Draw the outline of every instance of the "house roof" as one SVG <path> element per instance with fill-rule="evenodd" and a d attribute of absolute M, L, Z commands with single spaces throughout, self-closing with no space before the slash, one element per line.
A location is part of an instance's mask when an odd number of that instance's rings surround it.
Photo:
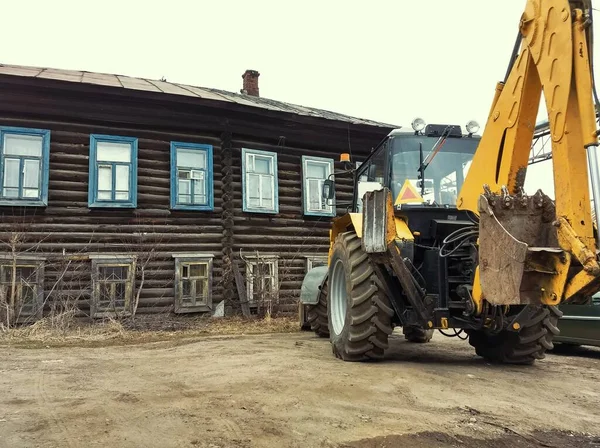
<path fill-rule="evenodd" d="M 48 79 L 77 83 L 98 85 L 129 90 L 138 90 L 171 95 L 179 95 L 213 101 L 227 102 L 274 111 L 314 117 L 376 127 L 395 128 L 400 126 L 350 116 L 326 110 L 292 104 L 261 97 L 257 97 L 211 88 L 193 86 L 158 80 L 131 77 L 122 75 L 107 74 L 83 71 L 0 64 L 0 75 Z"/>

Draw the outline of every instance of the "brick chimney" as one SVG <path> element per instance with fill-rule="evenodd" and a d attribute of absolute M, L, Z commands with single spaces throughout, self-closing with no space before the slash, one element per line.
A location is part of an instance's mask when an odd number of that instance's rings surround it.
<path fill-rule="evenodd" d="M 247 94 L 247 95 L 259 97 L 259 93 L 258 78 L 261 74 L 255 70 L 246 70 L 242 76 L 243 80 L 243 88 L 239 91 L 243 94 Z"/>

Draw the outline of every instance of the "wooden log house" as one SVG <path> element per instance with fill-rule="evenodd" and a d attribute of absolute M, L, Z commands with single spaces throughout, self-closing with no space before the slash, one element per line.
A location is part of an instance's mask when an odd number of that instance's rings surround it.
<path fill-rule="evenodd" d="M 324 262 L 328 246 L 328 230 L 331 217 L 344 211 L 322 203 L 318 197 L 323 178 L 345 167 L 337 161 L 341 152 L 352 152 L 353 162 L 363 160 L 372 148 L 395 126 L 259 97 L 257 71 L 245 71 L 241 93 L 117 75 L 31 67 L 0 65 L 0 318 L 21 322 L 35 320 L 54 310 L 76 309 L 78 314 L 92 318 L 135 313 L 208 313 L 223 300 L 227 314 L 241 308 L 234 273 L 234 263 L 239 269 L 251 308 L 268 307 L 272 313 L 295 313 L 302 279 L 310 265 Z M 349 202 L 352 195 L 351 176 L 336 175 L 338 202 Z"/>

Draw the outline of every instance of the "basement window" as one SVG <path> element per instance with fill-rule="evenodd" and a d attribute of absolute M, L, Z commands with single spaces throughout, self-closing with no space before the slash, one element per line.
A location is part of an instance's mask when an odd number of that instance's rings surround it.
<path fill-rule="evenodd" d="M 212 145 L 175 142 L 171 142 L 171 209 L 206 210 L 214 210 L 213 187 L 213 176 Z"/>
<path fill-rule="evenodd" d="M 316 267 L 323 266 L 327 266 L 328 264 L 328 256 L 326 255 L 317 255 L 313 256 L 306 256 L 306 272 L 307 272 Z"/>
<path fill-rule="evenodd" d="M 135 262 L 135 258 L 131 256 L 108 254 L 102 255 L 89 255 L 92 260 L 92 287 L 91 316 L 95 318 L 103 317 L 126 316 L 132 314 L 132 300 L 134 292 Z"/>
<path fill-rule="evenodd" d="M 133 208 L 137 207 L 137 156 L 138 142 L 137 138 L 91 134 L 90 140 L 90 161 L 89 194 L 88 203 L 89 207 L 112 207 Z"/>
<path fill-rule="evenodd" d="M 211 311 L 212 307 L 212 274 L 213 256 L 209 254 L 174 254 L 175 262 L 175 304 L 174 309 L 175 313 L 206 312 Z"/>
<path fill-rule="evenodd" d="M 278 261 L 277 256 L 272 255 L 254 257 L 246 257 L 246 282 L 247 294 L 248 300 L 251 306 L 255 306 L 260 303 L 269 302 L 278 298 Z"/>
<path fill-rule="evenodd" d="M 335 208 L 333 204 L 329 204 L 327 200 L 322 197 L 323 184 L 326 179 L 333 179 L 334 163 L 333 159 L 306 156 L 302 156 L 303 178 L 303 194 L 304 214 L 310 216 L 335 216 Z"/>
<path fill-rule="evenodd" d="M 0 127 L 0 205 L 46 206 L 48 202 L 48 192 L 50 136 L 50 131 L 37 129 L 9 127 Z"/>
<path fill-rule="evenodd" d="M 243 212 L 271 213 L 278 213 L 279 209 L 278 204 L 277 154 L 273 152 L 269 152 L 243 148 L 242 153 L 243 198 Z"/>
<path fill-rule="evenodd" d="M 0 315 L 5 323 L 7 319 L 6 312 L 11 313 L 11 322 L 24 323 L 34 321 L 42 317 L 44 292 L 43 286 L 44 276 L 44 261 L 40 259 L 17 259 L 13 262 L 10 255 L 5 255 L 0 261 Z"/>

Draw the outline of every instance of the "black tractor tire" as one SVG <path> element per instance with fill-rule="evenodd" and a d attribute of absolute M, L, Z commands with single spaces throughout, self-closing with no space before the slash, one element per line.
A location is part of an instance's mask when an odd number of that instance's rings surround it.
<path fill-rule="evenodd" d="M 424 329 L 420 327 L 409 326 L 407 327 L 403 327 L 403 334 L 405 335 L 405 339 L 409 342 L 416 343 L 426 343 L 432 340 L 434 329 Z"/>
<path fill-rule="evenodd" d="M 517 331 L 502 330 L 499 334 L 489 335 L 484 331 L 469 331 L 469 342 L 475 349 L 477 354 L 493 363 L 520 364 L 528 365 L 532 364 L 537 360 L 545 358 L 545 352 L 554 348 L 552 341 L 555 336 L 559 334 L 558 321 L 563 313 L 555 306 L 546 306 L 528 305 L 532 308 L 529 321 Z"/>
<path fill-rule="evenodd" d="M 361 242 L 355 232 L 350 231 L 338 235 L 333 246 L 328 279 L 328 310 L 330 339 L 334 355 L 345 361 L 358 361 L 379 360 L 383 358 L 384 352 L 388 347 L 388 336 L 393 332 L 392 317 L 394 313 L 388 297 L 379 290 L 377 276 L 372 267 L 368 254 L 362 249 Z M 336 299 L 345 304 L 345 313 L 336 314 L 332 306 Z M 337 324 L 338 334 L 333 323 L 334 315 L 339 319 Z M 343 328 L 339 328 L 343 320 Z M 331 277 L 334 273 L 338 277 Z"/>
<path fill-rule="evenodd" d="M 315 305 L 307 305 L 307 320 L 310 325 L 310 329 L 318 336 L 322 338 L 329 338 L 330 334 L 329 333 L 327 309 L 327 298 L 328 294 L 327 287 L 328 289 L 327 282 L 325 282 L 320 291 L 319 296 L 319 302 Z"/>

